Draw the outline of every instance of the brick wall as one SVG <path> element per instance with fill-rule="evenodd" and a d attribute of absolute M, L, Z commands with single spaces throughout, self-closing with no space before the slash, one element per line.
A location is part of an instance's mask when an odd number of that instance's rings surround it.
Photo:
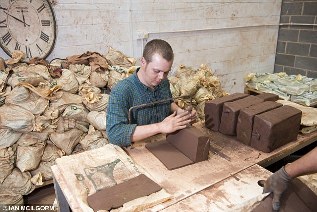
<path fill-rule="evenodd" d="M 289 74 L 299 74 L 310 77 L 317 78 L 317 1 L 307 0 L 283 0 L 282 4 L 280 21 L 281 25 L 279 31 L 274 72 L 280 72 L 284 71 Z M 290 24 L 298 24 L 297 26 Z"/>

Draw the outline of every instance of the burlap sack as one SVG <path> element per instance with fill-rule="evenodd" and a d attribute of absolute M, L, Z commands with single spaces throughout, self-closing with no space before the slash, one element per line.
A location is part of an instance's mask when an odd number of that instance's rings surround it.
<path fill-rule="evenodd" d="M 193 96 L 197 91 L 199 87 L 199 79 L 196 77 L 192 77 L 190 78 L 182 78 L 177 82 L 179 89 L 181 97 L 182 96 Z"/>
<path fill-rule="evenodd" d="M 5 86 L 6 88 L 6 83 L 9 73 L 9 72 L 4 71 L 0 70 L 0 94 L 4 89 Z"/>
<path fill-rule="evenodd" d="M 136 61 L 136 59 L 134 58 L 128 57 L 120 51 L 117 50 L 111 47 L 110 47 L 107 54 L 105 56 L 108 61 L 112 66 L 115 65 L 121 66 L 125 68 L 128 68 L 135 65 Z"/>
<path fill-rule="evenodd" d="M 50 103 L 50 107 L 57 108 L 59 108 L 61 106 L 73 104 L 81 104 L 82 102 L 82 97 L 80 95 L 74 94 L 67 92 L 63 92 L 59 99 L 53 100 L 51 100 Z"/>
<path fill-rule="evenodd" d="M 84 84 L 80 85 L 78 94 L 82 96 L 83 96 L 89 93 L 94 93 L 98 94 L 101 93 L 101 89 L 95 86 L 91 85 L 87 83 L 82 83 Z"/>
<path fill-rule="evenodd" d="M 215 98 L 210 91 L 209 91 L 204 87 L 200 87 L 195 94 L 193 98 L 194 98 L 197 104 L 198 104 L 205 101 L 211 100 Z"/>
<path fill-rule="evenodd" d="M 0 192 L 0 200 L 1 204 L 6 205 L 23 205 L 24 203 L 23 199 L 23 195 L 19 194 L 9 193 L 1 193 L 1 190 Z M 18 212 L 18 211 L 20 212 L 21 210 L 10 210 L 10 212 Z"/>
<path fill-rule="evenodd" d="M 66 155 L 70 155 L 75 147 L 79 142 L 81 140 L 81 136 L 84 134 L 83 131 L 76 129 L 71 129 L 71 130 L 61 133 L 53 133 L 49 135 L 50 139 L 59 149 L 63 150 L 66 154 Z"/>
<path fill-rule="evenodd" d="M 180 91 L 177 83 L 171 83 L 171 80 L 170 82 L 170 88 L 172 95 L 173 98 L 179 97 L 180 95 Z"/>
<path fill-rule="evenodd" d="M 16 86 L 6 98 L 5 103 L 17 105 L 29 111 L 35 115 L 40 114 L 42 114 L 47 106 L 48 106 L 49 102 L 47 99 L 42 98 L 28 89 L 22 86 Z"/>
<path fill-rule="evenodd" d="M 56 115 L 52 115 L 55 117 L 49 116 L 51 117 L 48 117 L 44 115 L 36 115 L 35 118 L 35 125 L 33 131 L 38 132 L 43 132 L 45 129 L 53 127 L 52 122 L 51 120 L 57 118 L 58 116 L 58 114 L 54 114 Z"/>
<path fill-rule="evenodd" d="M 0 129 L 0 149 L 8 147 L 14 144 L 18 141 L 22 134 L 22 133 L 14 131 L 10 129 Z"/>
<path fill-rule="evenodd" d="M 71 71 L 67 69 L 63 69 L 62 72 L 62 76 L 60 78 L 56 79 L 56 82 L 58 86 L 61 86 L 61 89 L 68 92 L 73 93 L 77 93 L 79 86 L 79 84 L 74 73 Z"/>
<path fill-rule="evenodd" d="M 48 81 L 52 80 L 51 75 L 50 77 L 49 71 L 47 67 L 47 66 L 41 64 L 35 65 L 30 64 L 27 69 L 28 72 L 32 72 L 37 74 L 38 75 L 42 77 L 47 81 Z"/>
<path fill-rule="evenodd" d="M 72 119 L 61 117 L 59 117 L 58 120 L 57 125 L 56 132 L 61 133 L 62 133 L 71 129 L 75 129 L 74 128 L 84 131 L 82 132 L 88 132 L 89 124 L 88 122 L 75 120 L 76 119 Z"/>
<path fill-rule="evenodd" d="M 14 72 L 13 74 L 9 79 L 7 83 L 13 87 L 14 87 L 20 83 L 22 82 L 31 84 L 31 85 L 35 86 L 39 86 L 41 84 L 39 83 L 44 83 L 48 81 L 50 81 L 50 76 L 48 72 L 46 67 L 41 65 L 31 65 L 29 66 L 26 64 L 22 65 L 20 65 L 14 69 L 13 68 Z"/>
<path fill-rule="evenodd" d="M 107 86 L 109 79 L 109 72 L 107 71 L 93 71 L 90 75 L 89 79 L 89 83 L 93 86 L 97 87 L 102 88 L 106 86 Z"/>
<path fill-rule="evenodd" d="M 80 104 L 74 104 L 67 106 L 63 113 L 62 112 L 62 117 L 70 119 L 75 119 L 73 120 L 79 121 L 88 122 L 87 117 L 89 111 L 82 105 Z"/>
<path fill-rule="evenodd" d="M 51 166 L 55 165 L 55 161 L 49 161 L 47 162 L 43 161 L 39 164 L 38 168 L 32 171 L 31 172 L 32 176 L 40 175 L 40 178 L 38 183 L 40 184 L 41 180 L 42 182 L 50 180 L 53 178 L 53 174 L 51 168 Z"/>
<path fill-rule="evenodd" d="M 94 149 L 97 148 L 101 147 L 109 143 L 107 139 L 105 139 L 100 131 L 93 129 L 95 128 L 91 125 L 90 125 L 88 133 L 83 139 L 79 142 L 84 150 Z"/>
<path fill-rule="evenodd" d="M 30 180 L 31 178 L 31 174 L 28 172 L 21 172 L 18 168 L 14 168 L 11 174 L 6 178 L 2 184 L 0 184 L 0 193 L 11 193 L 23 195 L 26 195 L 30 193 L 34 190 L 34 186 L 32 184 Z"/>
<path fill-rule="evenodd" d="M 191 67 L 182 65 L 180 65 L 173 74 L 176 77 L 180 79 L 182 78 L 186 78 L 188 79 L 195 74 L 196 70 Z"/>
<path fill-rule="evenodd" d="M 31 58 L 28 62 L 28 64 L 36 65 L 40 64 L 38 65 L 48 66 L 49 64 L 45 59 L 38 57 L 35 57 Z"/>
<path fill-rule="evenodd" d="M 3 182 L 8 175 L 11 174 L 12 171 L 14 167 L 15 154 L 14 149 L 13 149 L 10 147 L 6 148 L 1 148 L 0 151 L 0 171 L 1 169 L 0 176 L 0 183 L 4 183 Z"/>
<path fill-rule="evenodd" d="M 125 78 L 127 76 L 124 74 L 122 74 L 114 70 L 110 70 L 109 74 L 108 87 L 111 89 L 121 80 Z"/>
<path fill-rule="evenodd" d="M 17 158 L 16 165 L 22 172 L 36 169 L 40 162 L 43 154 L 48 136 L 46 133 L 42 133 L 32 132 L 30 133 L 26 133 L 22 135 L 17 144 L 18 144 L 17 151 Z"/>
<path fill-rule="evenodd" d="M 51 143 L 47 143 L 46 147 L 45 147 L 43 155 L 41 161 L 47 162 L 51 161 L 55 161 L 58 158 L 63 157 L 61 156 L 65 155 L 65 152 L 64 152 L 53 144 Z"/>
<path fill-rule="evenodd" d="M 31 132 L 34 128 L 35 122 L 35 118 L 33 114 L 27 110 L 19 106 L 10 104 L 6 104 L 1 107 L 0 108 L 0 128 L 8 128 L 18 132 Z"/>
<path fill-rule="evenodd" d="M 90 66 L 86 66 L 81 64 L 70 64 L 69 66 L 69 70 L 74 73 L 75 76 L 79 84 L 80 85 L 84 83 L 84 82 L 88 80 L 91 73 L 91 68 Z"/>
<path fill-rule="evenodd" d="M 290 101 L 284 100 L 277 100 L 277 102 L 282 104 L 284 105 L 288 105 L 296 108 L 302 111 L 301 124 L 301 125 L 306 126 L 316 126 L 317 124 L 317 108 L 309 107 L 301 105 L 298 104 Z"/>
<path fill-rule="evenodd" d="M 104 111 L 96 112 L 98 111 L 92 111 L 88 113 L 87 118 L 90 124 L 94 127 L 99 130 L 106 130 L 106 112 Z"/>
<path fill-rule="evenodd" d="M 96 52 L 89 52 L 89 51 L 85 53 L 80 55 L 74 55 L 66 58 L 68 63 L 71 64 L 81 64 L 90 65 L 92 69 L 92 71 L 94 71 L 98 69 L 102 70 L 106 70 L 108 67 L 108 63 L 105 57 L 104 57 L 100 54 Z"/>
<path fill-rule="evenodd" d="M 12 65 L 17 63 L 21 61 L 25 58 L 25 53 L 22 51 L 18 50 L 14 50 L 11 57 L 13 58 L 8 59 L 6 62 L 7 65 Z"/>
<path fill-rule="evenodd" d="M 83 96 L 83 103 L 89 111 L 102 111 L 106 110 L 106 108 L 108 104 L 109 98 L 109 94 L 100 94 L 90 93 L 87 95 Z M 97 95 L 97 99 L 96 97 Z"/>

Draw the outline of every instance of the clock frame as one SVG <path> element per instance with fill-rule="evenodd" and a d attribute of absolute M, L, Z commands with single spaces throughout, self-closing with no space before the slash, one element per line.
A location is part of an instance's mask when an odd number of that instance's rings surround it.
<path fill-rule="evenodd" d="M 49 1 L 50 0 L 0 0 L 0 46 L 11 58 L 13 51 L 18 50 L 23 51 L 27 59 L 35 57 L 45 58 L 50 54 L 54 47 L 56 38 L 56 24 L 54 12 Z"/>

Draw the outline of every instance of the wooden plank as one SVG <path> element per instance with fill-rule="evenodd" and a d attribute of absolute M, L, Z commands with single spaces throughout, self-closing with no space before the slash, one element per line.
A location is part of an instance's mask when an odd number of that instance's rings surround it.
<path fill-rule="evenodd" d="M 254 165 L 224 180 L 197 193 L 181 201 L 162 210 L 162 211 L 167 212 L 180 211 L 184 212 L 201 211 L 251 211 L 253 206 L 268 194 L 262 194 L 263 188 L 259 186 L 257 182 L 260 180 L 265 179 L 271 175 L 271 172 L 257 165 Z"/>

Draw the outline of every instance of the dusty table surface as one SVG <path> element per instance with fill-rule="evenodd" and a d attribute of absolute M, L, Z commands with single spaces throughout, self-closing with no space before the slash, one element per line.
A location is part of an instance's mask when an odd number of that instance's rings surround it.
<path fill-rule="evenodd" d="M 257 205 L 267 194 L 262 194 L 263 188 L 259 186 L 257 182 L 260 180 L 265 179 L 271 175 L 271 172 L 257 165 L 254 165 L 250 167 L 205 189 L 181 201 L 162 210 L 162 211 L 166 212 L 183 211 L 181 212 L 198 211 L 196 212 L 205 211 L 251 211 L 253 207 Z"/>
<path fill-rule="evenodd" d="M 217 183 L 234 175 L 256 164 L 263 166 L 267 166 L 308 145 L 316 141 L 317 139 L 317 132 L 304 135 L 299 135 L 297 140 L 281 147 L 269 153 L 264 153 L 245 145 L 232 136 L 227 136 L 220 133 L 211 131 L 203 127 L 201 123 L 194 125 L 200 129 L 209 137 L 211 142 L 210 147 L 209 159 L 208 160 L 174 170 L 169 170 L 150 152 L 145 148 L 145 144 L 140 144 L 132 148 L 128 148 L 127 152 L 135 162 L 149 174 L 151 178 L 163 187 L 168 192 L 174 196 L 172 200 L 159 207 L 164 208 L 174 204 Z"/>

